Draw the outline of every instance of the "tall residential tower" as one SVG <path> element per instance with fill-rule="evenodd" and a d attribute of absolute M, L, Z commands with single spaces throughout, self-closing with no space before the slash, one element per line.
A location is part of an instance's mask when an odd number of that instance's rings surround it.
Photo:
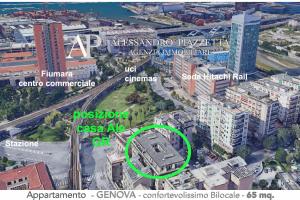
<path fill-rule="evenodd" d="M 66 61 L 64 48 L 64 44 L 62 27 L 62 23 L 52 22 L 48 23 L 47 21 L 43 23 L 38 23 L 34 25 L 34 35 L 39 71 L 40 80 L 45 83 L 47 81 L 54 81 L 65 80 L 65 77 L 49 77 L 42 75 L 42 71 L 55 72 L 66 72 Z"/>
<path fill-rule="evenodd" d="M 230 40 L 230 49 L 228 65 L 228 70 L 233 73 L 241 74 L 246 73 L 250 74 L 255 72 L 256 56 L 258 44 L 259 32 L 260 22 L 260 18 L 249 14 L 246 10 L 243 14 L 233 16 L 232 19 L 231 31 Z"/>

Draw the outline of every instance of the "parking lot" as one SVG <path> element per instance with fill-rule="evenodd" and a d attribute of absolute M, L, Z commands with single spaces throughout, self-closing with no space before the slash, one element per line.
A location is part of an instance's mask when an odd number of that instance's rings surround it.
<path fill-rule="evenodd" d="M 0 142 L 0 156 L 6 156 L 9 160 L 13 160 L 19 162 L 24 161 L 27 163 L 31 163 L 44 162 L 48 167 L 54 182 L 64 180 L 68 177 L 70 161 L 70 148 L 69 141 L 63 142 L 50 142 L 52 143 L 44 142 L 39 142 L 37 147 L 13 147 L 5 146 L 5 140 Z M 10 139 L 13 141 L 20 141 L 15 139 Z"/>

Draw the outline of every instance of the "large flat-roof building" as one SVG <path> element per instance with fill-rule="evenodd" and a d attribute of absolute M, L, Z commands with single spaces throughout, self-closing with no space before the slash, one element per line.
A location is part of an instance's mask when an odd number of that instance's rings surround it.
<path fill-rule="evenodd" d="M 291 87 L 295 90 L 300 90 L 300 76 L 291 76 L 287 74 L 281 73 L 283 74 L 279 74 L 271 76 L 270 78 L 272 81 L 285 86 Z"/>
<path fill-rule="evenodd" d="M 249 190 L 252 188 L 253 178 L 253 173 L 248 169 L 245 161 L 240 157 L 235 157 L 230 159 L 201 168 L 195 169 L 191 171 L 198 181 L 198 189 L 211 190 L 233 190 L 231 189 L 240 190 Z"/>
<path fill-rule="evenodd" d="M 149 188 L 153 187 L 153 181 L 150 179 L 148 179 L 139 175 L 135 172 L 126 164 L 125 163 L 123 170 L 123 177 L 122 183 L 123 189 L 129 190 L 133 190 L 138 189 L 138 188 L 141 184 L 144 188 L 151 189 Z M 132 162 L 134 166 L 142 172 L 146 174 L 151 174 L 151 170 L 149 166 L 144 166 L 139 159 L 141 158 L 139 157 L 135 157 L 131 158 L 131 162 Z"/>
<path fill-rule="evenodd" d="M 117 27 L 111 28 L 112 27 L 104 29 L 103 29 L 99 31 L 99 35 L 103 42 L 103 44 L 107 46 L 108 53 L 117 54 L 123 53 L 126 54 L 130 53 L 131 50 L 137 49 L 152 48 L 152 46 L 147 46 L 146 42 L 145 45 L 141 45 L 134 43 L 132 44 L 127 41 L 132 40 L 144 40 L 144 42 L 147 38 L 149 42 L 150 41 L 156 39 L 156 31 L 150 28 L 139 28 L 129 27 L 115 28 Z M 140 43 L 142 42 L 137 42 Z"/>
<path fill-rule="evenodd" d="M 153 173 L 157 175 L 161 175 L 169 173 L 178 169 L 184 162 L 184 158 L 180 155 L 163 135 L 157 131 L 149 131 L 138 136 L 134 139 L 133 144 L 134 144 L 132 148 L 133 155 L 139 155 L 143 160 L 143 162 L 150 166 L 153 171 Z"/>
<path fill-rule="evenodd" d="M 117 145 L 112 153 L 107 154 L 107 164 L 109 179 L 117 185 L 121 189 L 134 189 L 132 190 L 144 189 L 194 189 L 196 181 L 192 174 L 190 172 L 188 168 L 178 175 L 169 179 L 159 180 L 148 179 L 137 174 L 125 163 L 124 152 L 125 145 L 127 140 L 133 132 L 134 132 L 138 129 L 132 129 L 116 135 L 117 141 Z M 184 161 L 183 157 L 178 153 L 167 139 L 162 134 L 157 131 L 147 131 L 135 138 L 129 149 L 129 155 L 134 166 L 144 173 L 152 175 L 162 175 L 171 173 L 181 167 Z"/>
<path fill-rule="evenodd" d="M 40 80 L 39 70 L 39 66 L 36 55 L 32 52 L 19 52 L 15 53 L 6 53 L 2 54 L 2 58 L 0 60 L 0 86 L 9 84 L 13 86 L 18 86 L 19 81 L 36 81 Z M 79 55 L 77 55 L 79 51 L 72 51 L 73 58 L 66 60 L 66 69 L 68 73 L 72 73 L 72 76 L 67 76 L 67 81 L 83 80 L 87 80 L 93 75 L 97 73 L 98 71 L 96 63 L 96 59 L 92 58 L 83 58 Z"/>
<path fill-rule="evenodd" d="M 300 105 L 300 91 L 295 89 L 291 86 L 282 85 L 282 84 L 272 81 L 273 80 L 269 78 L 265 78 L 257 81 L 251 82 L 249 83 L 256 89 L 265 92 L 269 94 L 270 99 L 277 100 L 278 100 L 279 104 L 279 110 L 278 117 L 279 121 L 283 124 L 284 127 L 289 127 L 293 124 L 297 123 L 299 121 Z"/>
<path fill-rule="evenodd" d="M 196 87 L 195 91 L 196 95 L 206 94 L 210 94 L 225 95 L 226 88 L 230 86 L 231 84 L 231 80 L 227 77 L 223 75 L 227 74 L 226 69 L 226 68 L 222 66 L 205 65 L 196 69 L 196 73 L 199 78 L 196 82 Z M 217 77 L 218 76 L 223 77 L 221 78 L 210 78 L 213 76 Z"/>

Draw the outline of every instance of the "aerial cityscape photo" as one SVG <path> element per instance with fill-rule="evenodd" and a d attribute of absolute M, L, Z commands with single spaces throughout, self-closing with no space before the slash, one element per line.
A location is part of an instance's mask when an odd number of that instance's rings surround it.
<path fill-rule="evenodd" d="M 300 3 L 296 2 L 223 2 L 70 2 L 0 2 L 0 190 L 300 190 Z"/>

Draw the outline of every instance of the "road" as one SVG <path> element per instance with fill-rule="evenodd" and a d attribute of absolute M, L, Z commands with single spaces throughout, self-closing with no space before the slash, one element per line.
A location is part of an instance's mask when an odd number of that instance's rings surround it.
<path fill-rule="evenodd" d="M 176 99 L 172 97 L 169 91 L 165 91 L 167 90 L 162 86 L 161 81 L 161 80 L 160 76 L 157 76 L 157 81 L 153 82 L 151 82 L 151 86 L 153 90 L 154 91 L 159 95 L 166 99 L 168 99 L 172 100 L 177 107 L 179 106 L 183 106 L 186 112 L 190 113 L 194 115 L 197 114 L 197 109 L 195 109 L 191 107 L 184 104 Z"/>
<path fill-rule="evenodd" d="M 80 153 L 81 165 L 82 177 L 93 177 L 93 179 L 91 179 L 89 184 L 87 183 L 85 184 L 83 189 L 87 188 L 90 189 L 97 189 L 112 190 L 116 188 L 114 186 L 108 178 L 106 172 L 107 171 L 106 167 L 106 163 L 107 153 L 109 152 L 113 152 L 114 150 L 113 149 L 117 148 L 116 140 L 112 137 L 110 141 L 110 146 L 94 147 L 90 141 L 84 141 L 86 142 L 81 141 L 81 148 Z"/>
<path fill-rule="evenodd" d="M 268 158 L 271 158 L 275 156 L 275 152 L 267 150 L 261 149 L 259 150 L 257 150 L 251 153 L 248 160 L 248 166 L 249 170 L 253 171 L 257 171 L 255 173 L 256 176 L 259 176 L 262 172 L 263 168 L 262 166 L 262 162 Z"/>

